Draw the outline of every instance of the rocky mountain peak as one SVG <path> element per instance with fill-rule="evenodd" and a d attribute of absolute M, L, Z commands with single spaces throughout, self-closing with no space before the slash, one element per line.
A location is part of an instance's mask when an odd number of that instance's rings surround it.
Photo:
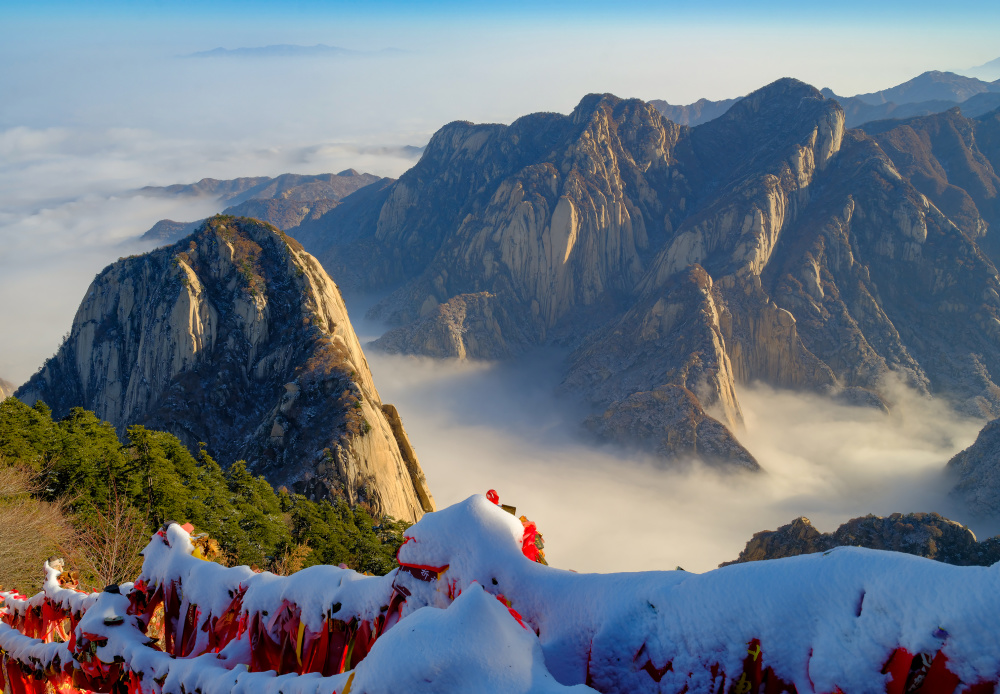
<path fill-rule="evenodd" d="M 13 394 L 16 388 L 14 384 L 0 377 L 0 401 Z"/>
<path fill-rule="evenodd" d="M 420 465 L 403 457 L 397 436 L 403 429 L 390 425 L 337 286 L 296 240 L 257 220 L 220 216 L 209 219 L 198 231 L 175 245 L 117 262 L 98 274 L 81 304 L 66 342 L 32 379 L 16 395 L 29 403 L 42 398 L 59 417 L 78 405 L 92 410 L 121 430 L 134 423 L 172 432 L 194 450 L 204 441 L 212 455 L 225 464 L 243 458 L 276 485 L 287 485 L 314 496 L 344 495 L 396 517 L 413 521 L 430 508 Z"/>
<path fill-rule="evenodd" d="M 801 517 L 775 530 L 755 533 L 737 559 L 720 566 L 824 552 L 843 546 L 858 546 L 873 549 L 902 552 L 957 565 L 988 566 L 1000 560 L 1000 536 L 979 542 L 971 530 L 936 513 L 894 513 L 885 517 L 870 515 L 849 520 L 831 533 L 823 533 L 814 527 L 808 518 Z"/>
<path fill-rule="evenodd" d="M 807 185 L 815 169 L 822 170 L 833 156 L 839 152 L 844 133 L 845 115 L 838 102 L 826 98 L 815 88 L 791 78 L 784 78 L 753 92 L 737 102 L 722 116 L 691 129 L 691 156 L 704 171 L 698 178 L 710 184 L 734 180 L 765 167 L 772 169 L 789 158 L 801 185 Z"/>

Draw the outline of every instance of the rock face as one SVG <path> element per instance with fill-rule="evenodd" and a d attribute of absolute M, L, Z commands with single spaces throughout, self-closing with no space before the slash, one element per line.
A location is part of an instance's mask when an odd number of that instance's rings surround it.
<path fill-rule="evenodd" d="M 986 247 L 959 227 L 874 140 L 860 131 L 845 131 L 843 109 L 810 86 L 786 78 L 746 96 L 716 119 L 693 128 L 673 124 L 647 103 L 604 95 L 587 95 L 570 115 L 533 114 L 506 126 L 451 123 L 435 134 L 417 165 L 392 184 L 371 193 L 347 215 L 346 202 L 301 229 L 298 236 L 348 289 L 397 289 L 371 311 L 397 327 L 376 343 L 386 350 L 468 358 L 503 358 L 536 344 L 556 343 L 573 347 L 563 388 L 589 400 L 596 413 L 587 425 L 611 439 L 648 444 L 668 457 L 723 456 L 740 468 L 757 466 L 736 440 L 742 425 L 739 388 L 757 380 L 781 387 L 806 389 L 883 407 L 879 392 L 885 377 L 895 373 L 919 391 L 949 396 L 966 411 L 982 416 L 1000 415 L 1000 280 Z M 977 146 L 989 166 L 1000 164 L 1000 146 L 977 130 Z"/>
<path fill-rule="evenodd" d="M 988 566 L 1000 560 L 1000 536 L 979 543 L 971 530 L 936 513 L 924 513 L 902 514 L 896 513 L 886 517 L 870 515 L 848 521 L 832 533 L 821 533 L 812 526 L 808 518 L 801 517 L 774 531 L 764 531 L 756 533 L 736 560 L 724 563 L 720 566 L 828 551 L 838 546 L 855 546 L 908 553 L 955 565 L 972 566 Z"/>
<path fill-rule="evenodd" d="M 143 188 L 138 193 L 148 196 L 215 196 L 228 205 L 222 212 L 227 215 L 249 217 L 264 221 L 284 231 L 292 230 L 305 221 L 317 219 L 335 207 L 345 198 L 367 186 L 391 181 L 377 176 L 349 169 L 338 174 L 301 175 L 285 174 L 273 178 L 265 177 L 243 178 L 227 180 L 204 179 L 194 184 Z M 172 220 L 160 220 L 141 238 L 163 244 L 173 243 L 193 232 L 204 222 L 176 222 Z"/>
<path fill-rule="evenodd" d="M 984 516 L 1000 516 L 1000 419 L 994 419 L 982 429 L 973 445 L 953 457 L 948 463 L 947 467 L 957 478 L 957 483 L 952 493 L 962 499 L 974 513 Z"/>
<path fill-rule="evenodd" d="M 971 118 L 956 108 L 943 113 L 900 121 L 887 121 L 868 124 L 864 129 L 892 160 L 900 174 L 907 178 L 962 230 L 977 241 L 996 264 L 1000 261 L 1000 180 L 993 163 L 1000 161 L 1000 112 L 995 111 L 980 118 Z"/>
<path fill-rule="evenodd" d="M 400 519 L 414 521 L 435 507 L 395 409 L 382 404 L 338 289 L 316 260 L 291 238 L 256 219 L 213 217 L 198 232 L 175 245 L 112 264 L 94 280 L 76 315 L 69 337 L 58 351 L 16 395 L 28 404 L 42 398 L 59 417 L 76 405 L 91 409 L 122 431 L 132 423 L 169 431 L 196 451 L 201 442 L 224 465 L 241 458 L 275 485 L 287 485 L 315 497 L 342 495 Z"/>
<path fill-rule="evenodd" d="M 0 401 L 4 400 L 9 396 L 13 394 L 16 388 L 14 384 L 4 379 L 0 378 Z"/>

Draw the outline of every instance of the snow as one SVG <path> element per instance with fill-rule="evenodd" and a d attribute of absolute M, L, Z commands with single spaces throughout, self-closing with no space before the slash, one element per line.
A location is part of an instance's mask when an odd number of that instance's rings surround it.
<path fill-rule="evenodd" d="M 445 609 L 421 609 L 376 642 L 370 654 L 356 669 L 354 689 L 372 694 L 405 692 L 435 694 L 462 694 L 472 691 L 482 694 L 563 694 L 593 692 L 583 685 L 568 687 L 561 684 L 546 670 L 541 647 L 535 635 L 513 620 L 506 607 L 478 585 L 473 584 Z"/>
<path fill-rule="evenodd" d="M 137 584 L 122 586 L 121 593 L 84 594 L 58 587 L 58 571 L 47 565 L 44 591 L 30 599 L 2 592 L 0 648 L 30 669 L 70 663 L 70 645 L 30 638 L 19 631 L 27 610 L 48 602 L 66 613 L 83 613 L 75 629 L 77 651 L 86 646 L 86 633 L 100 639 L 94 651 L 101 664 L 123 660 L 132 672 L 142 673 L 142 692 L 266 692 L 290 694 L 409 692 L 662 692 L 730 690 L 755 664 L 802 692 L 884 693 L 892 676 L 882 671 L 895 652 L 946 656 L 946 668 L 966 685 L 1000 680 L 1000 567 L 958 567 L 904 554 L 852 548 L 771 561 L 736 565 L 700 574 L 675 571 L 611 574 L 579 574 L 534 563 L 522 554 L 523 523 L 480 495 L 427 516 L 408 530 L 398 556 L 401 568 L 384 577 L 364 576 L 348 569 L 316 565 L 286 578 L 196 559 L 189 533 L 175 524 L 151 539 Z M 336 675 L 249 672 L 253 629 L 294 652 L 301 671 L 318 639 L 334 621 L 371 627 L 371 651 L 353 669 Z M 197 608 L 195 645 L 191 656 L 175 658 L 148 646 L 136 605 L 137 596 L 153 594 L 157 588 L 176 591 L 179 625 L 191 604 Z M 232 604 L 240 608 L 240 633 L 213 652 L 208 635 Z M 359 654 L 367 642 L 355 635 Z"/>

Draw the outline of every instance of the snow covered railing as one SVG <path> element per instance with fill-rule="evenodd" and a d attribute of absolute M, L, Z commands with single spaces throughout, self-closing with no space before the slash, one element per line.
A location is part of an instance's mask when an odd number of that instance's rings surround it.
<path fill-rule="evenodd" d="M 313 566 L 286 578 L 201 560 L 187 528 L 173 524 L 158 532 L 144 551 L 143 571 L 134 583 L 89 595 L 59 586 L 58 571 L 47 565 L 44 591 L 29 599 L 12 593 L 1 593 L 0 638 L 5 694 L 85 691 L 165 694 L 231 692 L 318 694 L 377 692 L 642 692 L 760 694 L 781 693 L 987 694 L 995 692 L 1000 675 L 1000 567 L 958 567 L 891 552 L 843 548 L 820 554 L 732 566 L 698 575 L 681 571 L 586 575 L 550 568 L 528 558 L 538 556 L 534 525 L 520 521 L 481 495 L 424 517 L 407 531 L 397 569 L 382 578 L 328 566 Z"/>

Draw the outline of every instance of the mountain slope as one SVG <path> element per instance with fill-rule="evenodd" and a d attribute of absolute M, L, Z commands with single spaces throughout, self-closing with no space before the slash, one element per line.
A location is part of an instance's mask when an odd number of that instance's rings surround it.
<path fill-rule="evenodd" d="M 0 401 L 1 401 L 14 393 L 16 386 L 12 383 L 4 379 L 0 378 Z"/>
<path fill-rule="evenodd" d="M 77 405 L 90 409 L 122 431 L 132 423 L 169 431 L 195 451 L 203 441 L 212 455 L 226 464 L 242 458 L 276 485 L 288 485 L 315 498 L 341 494 L 403 520 L 414 520 L 434 507 L 415 457 L 402 455 L 400 448 L 410 449 L 400 424 L 389 422 L 337 288 L 316 261 L 295 241 L 260 221 L 216 216 L 192 236 L 176 245 L 112 264 L 95 279 L 77 313 L 69 337 L 52 359 L 16 394 L 28 404 L 42 398 L 59 417 Z"/>
<path fill-rule="evenodd" d="M 240 178 L 229 180 L 204 179 L 194 184 L 143 188 L 137 193 L 149 196 L 215 196 L 228 205 L 222 214 L 250 217 L 264 221 L 284 231 L 295 228 L 305 221 L 318 218 L 338 205 L 343 199 L 372 184 L 391 180 L 349 169 L 336 174 L 303 175 L 285 174 L 275 177 Z M 143 235 L 142 239 L 164 244 L 176 242 L 199 227 L 204 220 L 188 223 L 161 220 Z"/>
<path fill-rule="evenodd" d="M 968 118 L 957 108 L 941 114 L 905 120 L 870 123 L 864 128 L 891 159 L 901 174 L 907 178 L 961 229 L 974 238 L 981 239 L 980 244 L 989 252 L 995 263 L 1000 262 L 1000 244 L 995 243 L 995 237 L 1000 235 L 1000 177 L 996 174 L 1000 165 L 1000 151 L 985 153 L 979 148 L 979 140 L 989 144 L 991 121 L 995 133 L 999 133 L 997 111 L 981 120 Z"/>
<path fill-rule="evenodd" d="M 965 75 L 988 81 L 1000 79 L 1000 58 L 996 58 L 981 65 L 967 69 L 961 72 Z"/>
<path fill-rule="evenodd" d="M 907 179 L 874 140 L 857 131 L 845 131 L 843 109 L 810 86 L 786 78 L 750 94 L 716 119 L 690 129 L 668 121 L 647 103 L 604 95 L 587 95 L 570 115 L 532 114 L 506 126 L 451 123 L 436 134 L 416 166 L 371 199 L 350 225 L 334 210 L 313 222 L 303 238 L 351 289 L 385 289 L 403 284 L 371 311 L 396 326 L 375 344 L 391 351 L 474 358 L 505 358 L 536 344 L 558 343 L 575 349 L 567 364 L 563 388 L 593 406 L 590 429 L 613 440 L 648 445 L 668 457 L 720 457 L 740 467 L 757 467 L 735 438 L 743 424 L 738 390 L 757 379 L 779 387 L 810 389 L 885 408 L 879 394 L 884 380 L 897 375 L 919 391 L 945 395 L 975 415 L 1000 415 L 1000 286 L 994 264 L 979 246 Z M 1000 142 L 985 135 L 977 140 L 984 152 Z"/>
<path fill-rule="evenodd" d="M 1000 419 L 994 419 L 981 430 L 975 442 L 968 448 L 954 456 L 946 466 L 957 479 L 952 494 L 962 499 L 974 513 L 984 516 L 1000 516 Z"/>

